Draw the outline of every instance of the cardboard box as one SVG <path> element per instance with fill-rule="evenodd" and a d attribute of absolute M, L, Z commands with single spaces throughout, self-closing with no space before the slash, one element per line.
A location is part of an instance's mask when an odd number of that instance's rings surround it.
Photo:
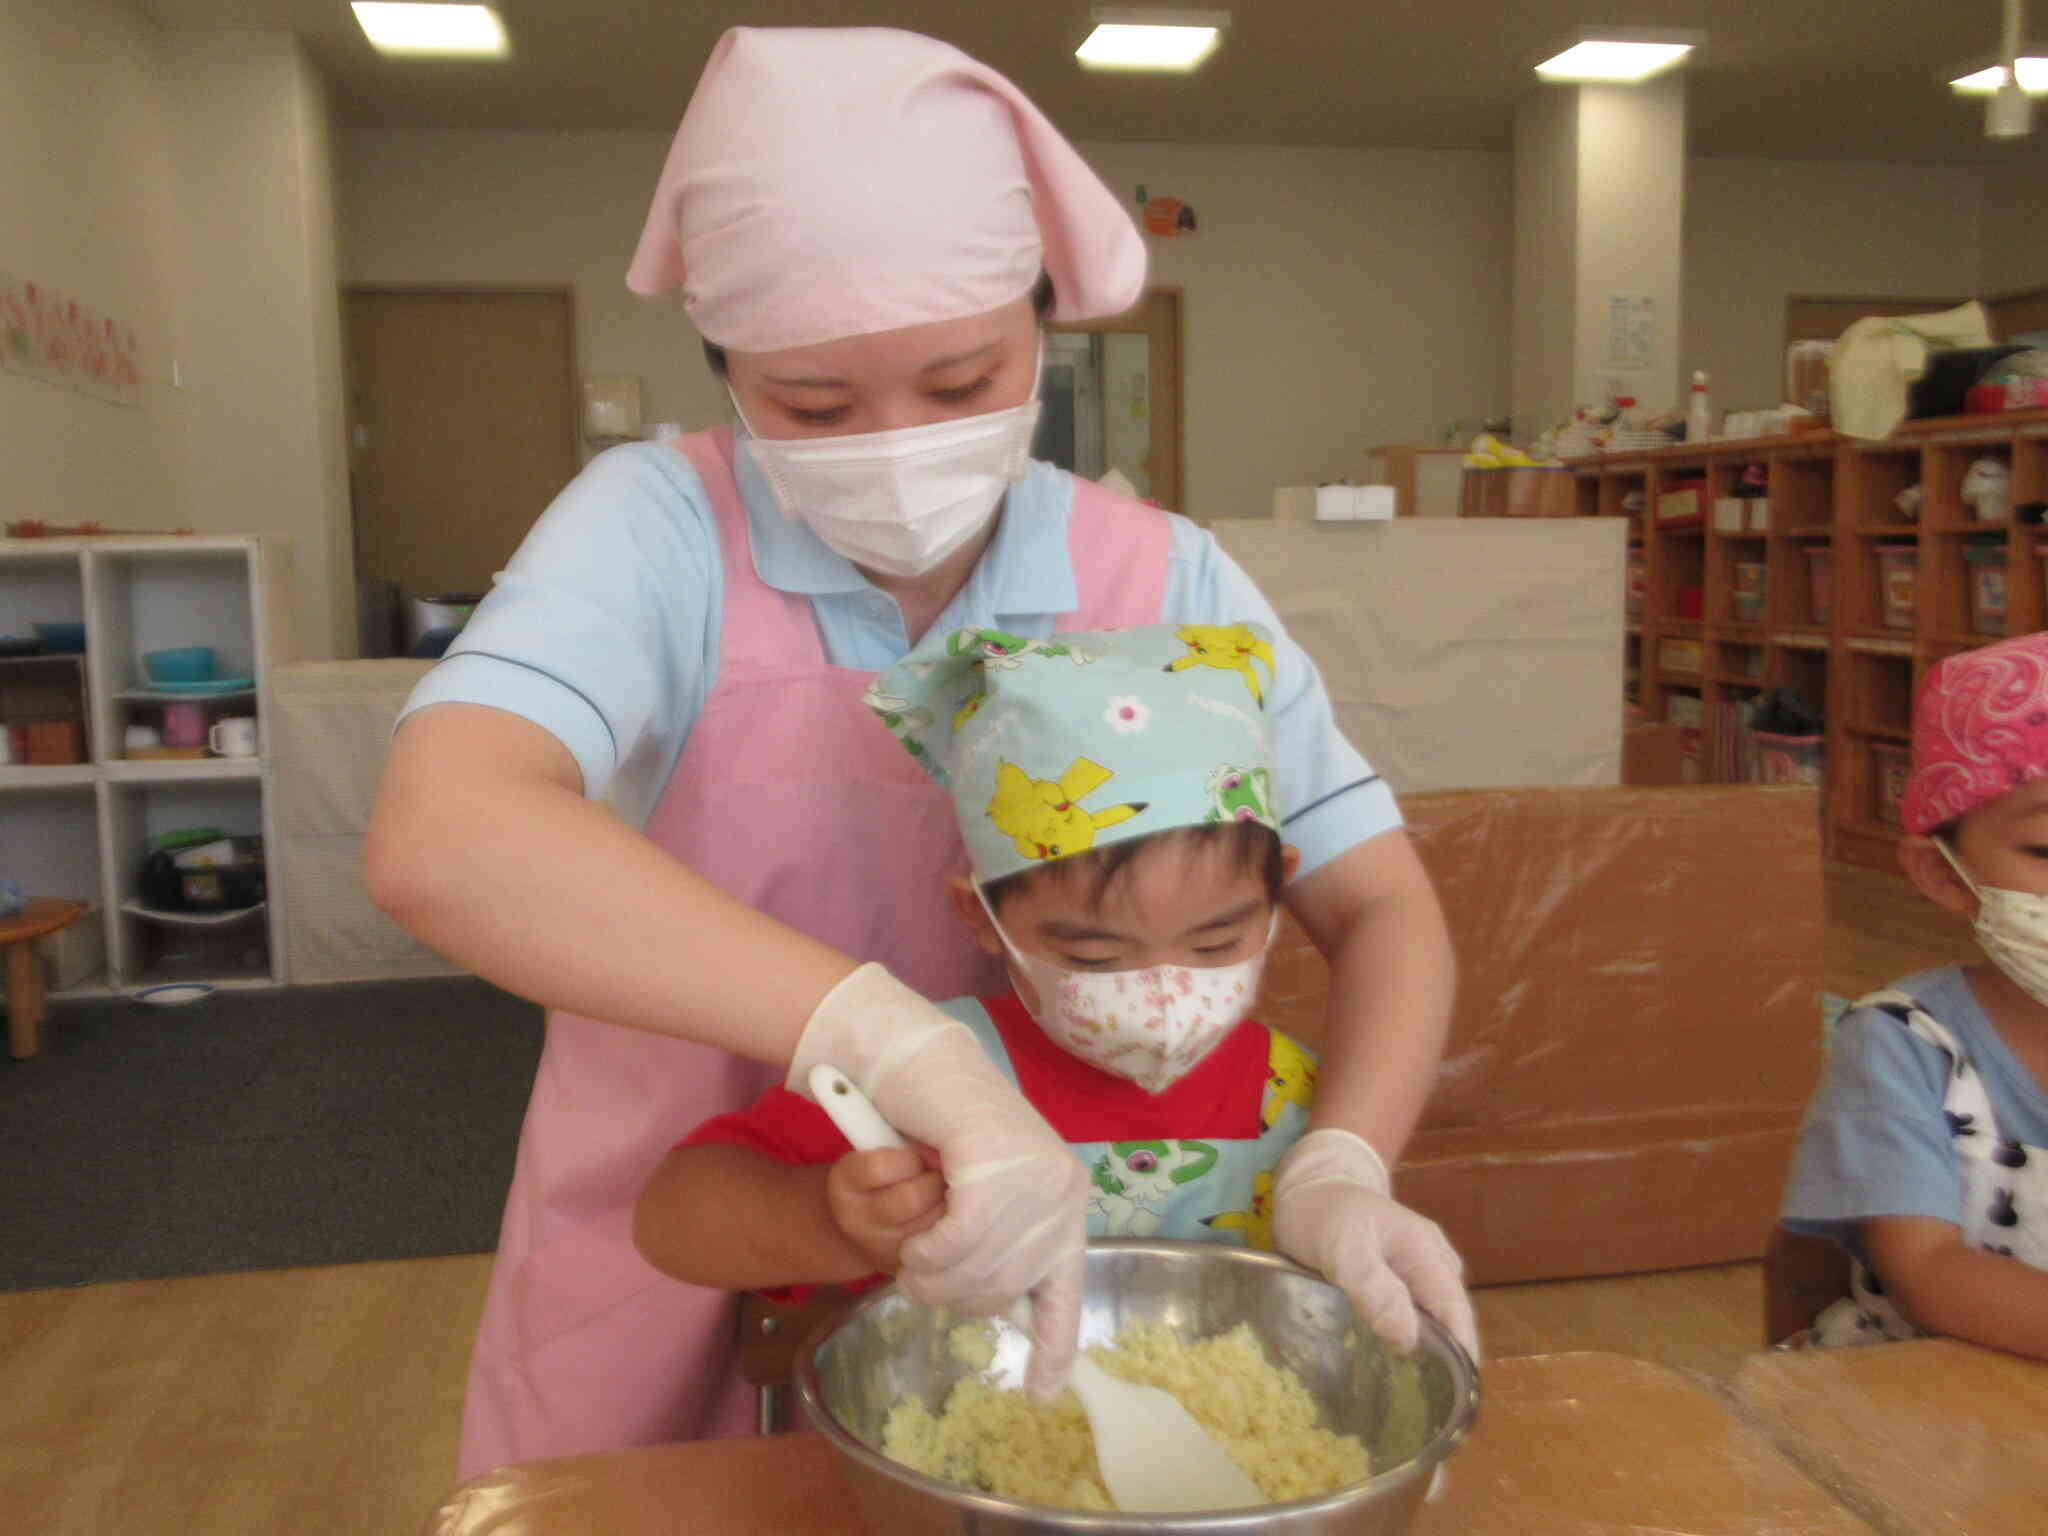
<path fill-rule="evenodd" d="M 1328 522 L 1392 520 L 1398 511 L 1395 488 L 1387 485 L 1362 486 L 1328 485 L 1275 488 L 1272 515 L 1283 520 Z"/>
<path fill-rule="evenodd" d="M 1447 1229 L 1477 1285 L 1753 1260 L 1764 1252 L 1799 1122 L 1820 1068 L 1823 945 L 1818 796 L 1810 789 L 1704 786 L 1469 791 L 1406 797 L 1409 833 L 1436 883 L 1460 958 L 1459 995 L 1439 1084 L 1396 1172 L 1397 1193 Z M 1315 1044 L 1323 1033 L 1328 967 L 1289 919 L 1270 961 L 1259 1017 Z"/>
<path fill-rule="evenodd" d="M 1705 488 L 1694 484 L 1663 491 L 1658 497 L 1656 505 L 1656 521 L 1662 526 L 1687 526 L 1701 524 L 1705 519 Z"/>
<path fill-rule="evenodd" d="M 84 761 L 84 738 L 82 722 L 75 719 L 50 721 L 30 721 L 20 727 L 24 737 L 26 762 L 32 765 L 68 765 Z"/>
<path fill-rule="evenodd" d="M 1658 665 L 1663 671 L 1681 673 L 1699 673 L 1704 669 L 1704 642 L 1687 638 L 1666 636 L 1660 640 L 1658 650 Z"/>

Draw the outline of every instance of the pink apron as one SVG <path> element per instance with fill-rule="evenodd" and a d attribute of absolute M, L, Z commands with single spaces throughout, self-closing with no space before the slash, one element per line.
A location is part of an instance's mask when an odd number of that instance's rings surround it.
<path fill-rule="evenodd" d="M 748 1104 L 783 1073 L 719 1050 L 554 1012 L 522 1135 L 470 1377 L 459 1467 L 465 1479 L 506 1463 L 752 1431 L 754 1395 L 738 1375 L 732 1295 L 682 1284 L 647 1266 L 631 1243 L 631 1216 L 640 1186 L 669 1148 L 700 1121 Z M 725 588 L 719 675 L 645 833 L 703 876 L 753 906 L 862 960 L 881 960 L 910 985 L 937 999 L 986 992 L 1001 976 L 948 908 L 942 882 L 960 845 L 950 802 L 860 702 L 874 674 L 834 666 L 825 658 L 809 599 L 768 588 L 755 573 L 729 431 L 721 429 L 678 441 L 705 486 L 719 528 Z M 1160 621 L 1170 536 L 1164 516 L 1078 480 L 1069 542 L 1080 607 L 1057 622 L 1061 630 L 1121 627 Z"/>

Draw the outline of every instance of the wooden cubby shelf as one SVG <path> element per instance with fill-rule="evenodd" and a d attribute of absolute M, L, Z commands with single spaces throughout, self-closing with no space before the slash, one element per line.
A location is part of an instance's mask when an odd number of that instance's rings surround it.
<path fill-rule="evenodd" d="M 1979 521 L 1960 495 L 1971 462 L 1991 456 L 2010 468 L 2013 506 L 2048 499 L 2048 410 L 1907 422 L 1882 442 L 1862 442 L 1822 431 L 1768 439 L 1720 440 L 1616 457 L 1574 460 L 1582 515 L 1630 516 L 1631 589 L 1641 600 L 1627 620 L 1635 700 L 1652 719 L 1672 720 L 1698 732 L 1691 761 L 1704 781 L 1748 777 L 1758 770 L 1744 747 L 1742 712 L 1762 689 L 1791 689 L 1825 718 L 1823 812 L 1828 856 L 1885 869 L 1896 868 L 1895 792 L 1910 732 L 1912 702 L 1929 667 L 1948 655 L 2048 626 L 2048 526 Z M 1675 526 L 1660 517 L 1666 494 L 1703 481 L 1698 520 Z M 1765 496 L 1741 501 L 1729 495 L 1750 463 L 1764 465 Z M 1917 485 L 1920 504 L 1909 518 L 1900 494 Z M 1627 513 L 1622 502 L 1640 492 L 1643 513 Z"/>

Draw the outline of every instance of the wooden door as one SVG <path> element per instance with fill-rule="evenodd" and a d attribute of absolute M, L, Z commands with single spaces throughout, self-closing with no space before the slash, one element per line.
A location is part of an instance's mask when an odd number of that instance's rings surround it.
<path fill-rule="evenodd" d="M 395 582 L 400 603 L 416 597 L 485 592 L 534 521 L 579 467 L 572 296 L 568 289 L 476 290 L 356 287 L 345 290 L 352 507 L 359 583 Z"/>

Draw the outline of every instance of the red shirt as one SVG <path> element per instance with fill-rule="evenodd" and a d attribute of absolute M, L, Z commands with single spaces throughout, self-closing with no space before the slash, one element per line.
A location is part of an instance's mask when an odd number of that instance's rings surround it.
<path fill-rule="evenodd" d="M 1064 1140 L 1073 1143 L 1201 1138 L 1256 1139 L 1262 1132 L 1261 1112 L 1269 1070 L 1270 1038 L 1267 1028 L 1247 1019 L 1187 1074 L 1158 1095 L 1074 1057 L 1047 1038 L 1013 992 L 980 1000 L 1007 1049 L 1018 1088 Z M 747 1109 L 715 1117 L 698 1126 L 677 1145 L 738 1145 L 788 1165 L 829 1165 L 853 1149 L 821 1107 L 787 1089 L 776 1086 Z M 763 1290 L 771 1298 L 803 1301 L 815 1288 L 796 1286 Z M 855 1285 L 862 1290 L 887 1278 L 876 1275 Z"/>

